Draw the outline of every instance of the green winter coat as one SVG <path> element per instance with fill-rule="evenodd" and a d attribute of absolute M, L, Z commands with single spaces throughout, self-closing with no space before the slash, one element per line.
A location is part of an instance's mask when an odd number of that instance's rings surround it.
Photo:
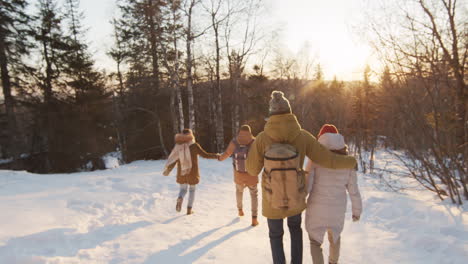
<path fill-rule="evenodd" d="M 282 115 L 274 115 L 270 117 L 265 126 L 264 131 L 257 136 L 255 141 L 252 145 L 249 152 L 246 163 L 247 172 L 251 175 L 257 176 L 262 170 L 264 166 L 264 154 L 273 141 L 278 142 L 286 142 L 294 146 L 300 154 L 300 164 L 302 168 L 306 156 L 315 163 L 327 168 L 334 169 L 350 169 L 356 167 L 356 159 L 351 156 L 346 156 L 335 154 L 323 146 L 308 132 L 302 129 L 294 114 L 284 114 Z M 305 199 L 298 208 L 286 210 L 275 209 L 271 208 L 265 197 L 264 185 L 265 179 L 265 175 L 263 172 L 262 179 L 262 215 L 271 219 L 281 219 L 299 214 L 307 207 Z"/>

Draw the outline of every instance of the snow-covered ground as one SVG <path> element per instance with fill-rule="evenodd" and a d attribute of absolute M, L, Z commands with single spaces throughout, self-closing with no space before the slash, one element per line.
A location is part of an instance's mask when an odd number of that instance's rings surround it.
<path fill-rule="evenodd" d="M 194 208 L 196 214 L 188 216 L 174 211 L 178 187 L 173 176 L 165 177 L 161 174 L 164 161 L 139 161 L 109 170 L 83 173 L 47 175 L 40 175 L 23 172 L 0 171 L 0 264 L 21 263 L 171 263 L 271 263 L 266 219 L 261 216 L 259 227 L 250 228 L 249 198 L 247 190 L 244 194 L 246 216 L 240 218 L 236 216 L 235 196 L 230 161 L 220 162 L 201 159 L 202 182 L 198 186 Z M 364 212 L 360 222 L 353 223 L 348 213 L 342 240 L 341 263 L 417 264 L 463 264 L 468 263 L 468 222 L 467 207 L 461 208 L 436 200 L 433 195 L 424 191 L 413 190 L 403 193 L 392 192 L 383 187 L 377 178 L 360 174 L 360 187 L 364 203 Z M 379 152 L 377 164 L 392 170 L 402 170 L 387 153 Z M 304 230 L 304 263 L 311 263 L 307 236 Z M 289 257 L 288 232 L 285 226 L 285 249 Z M 323 252 L 328 253 L 327 241 Z"/>

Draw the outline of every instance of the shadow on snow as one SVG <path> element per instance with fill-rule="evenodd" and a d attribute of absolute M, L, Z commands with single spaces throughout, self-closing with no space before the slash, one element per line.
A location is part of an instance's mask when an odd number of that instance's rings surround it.
<path fill-rule="evenodd" d="M 168 263 L 175 264 L 180 264 L 193 263 L 212 249 L 216 247 L 235 236 L 252 228 L 251 226 L 234 230 L 218 239 L 210 242 L 204 246 L 194 250 L 184 255 L 181 255 L 188 249 L 197 244 L 201 240 L 226 227 L 231 226 L 236 223 L 239 222 L 239 218 L 234 218 L 231 222 L 227 224 L 210 230 L 202 233 L 190 239 L 181 241 L 181 242 L 175 245 L 171 246 L 168 249 L 157 252 L 147 258 L 142 264 Z"/>
<path fill-rule="evenodd" d="M 57 228 L 22 237 L 18 237 L 10 239 L 5 246 L 0 247 L 0 256 L 7 259 L 15 259 L 23 256 L 62 257 L 74 257 L 82 249 L 91 249 L 103 243 L 114 239 L 122 235 L 127 234 L 137 229 L 145 227 L 153 223 L 146 221 L 140 221 L 138 222 L 121 225 L 115 225 L 105 226 L 86 233 L 75 233 L 77 229 L 67 228 Z"/>

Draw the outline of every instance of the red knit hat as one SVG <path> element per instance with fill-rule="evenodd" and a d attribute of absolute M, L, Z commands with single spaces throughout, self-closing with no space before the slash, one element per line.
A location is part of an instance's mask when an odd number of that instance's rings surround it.
<path fill-rule="evenodd" d="M 322 135 L 326 133 L 333 133 L 337 134 L 339 133 L 337 128 L 333 125 L 329 124 L 324 124 L 326 125 L 323 125 L 317 137 L 318 138 Z"/>

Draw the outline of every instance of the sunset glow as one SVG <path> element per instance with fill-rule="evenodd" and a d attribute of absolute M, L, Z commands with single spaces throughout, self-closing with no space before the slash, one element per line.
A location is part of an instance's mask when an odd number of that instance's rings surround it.
<path fill-rule="evenodd" d="M 265 16 L 269 18 L 271 26 L 280 29 L 280 42 L 293 54 L 297 53 L 303 46 L 308 45 L 310 56 L 314 63 L 320 63 L 326 79 L 331 79 L 335 76 L 342 80 L 358 80 L 362 78 L 362 73 L 366 64 L 373 66 L 374 62 L 371 49 L 354 27 L 363 19 L 363 0 L 331 0 L 327 1 L 313 0 L 292 0 L 288 1 L 278 0 L 264 1 L 267 7 Z M 91 46 L 96 52 L 97 66 L 112 70 L 114 65 L 112 60 L 106 55 L 106 51 L 112 46 L 112 28 L 109 22 L 116 14 L 116 8 L 114 0 L 103 0 L 99 1 L 87 0 L 80 0 L 85 15 L 86 25 L 89 29 L 88 33 Z"/>
<path fill-rule="evenodd" d="M 298 52 L 306 42 L 310 47 L 310 52 L 317 62 L 321 63 L 326 79 L 330 79 L 336 75 L 338 79 L 347 80 L 352 80 L 361 79 L 363 70 L 366 64 L 372 64 L 372 53 L 370 48 L 354 28 L 364 16 L 361 7 L 362 0 L 355 0 L 351 1 L 339 0 L 322 1 L 316 0 L 295 0 L 287 1 L 275 0 L 272 6 L 274 17 L 283 27 L 283 40 L 286 46 L 293 52 Z"/>

